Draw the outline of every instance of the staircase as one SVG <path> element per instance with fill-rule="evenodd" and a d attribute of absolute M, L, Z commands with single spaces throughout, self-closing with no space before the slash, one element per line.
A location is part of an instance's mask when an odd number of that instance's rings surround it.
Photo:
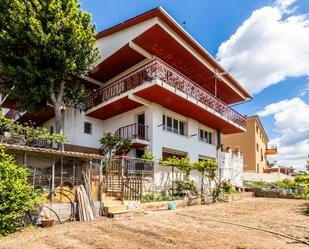
<path fill-rule="evenodd" d="M 104 194 L 103 197 L 104 208 L 103 206 L 104 213 L 107 217 L 112 218 L 120 218 L 132 216 L 133 213 L 128 210 L 128 206 L 123 204 L 120 196 L 112 196 L 109 194 Z"/>

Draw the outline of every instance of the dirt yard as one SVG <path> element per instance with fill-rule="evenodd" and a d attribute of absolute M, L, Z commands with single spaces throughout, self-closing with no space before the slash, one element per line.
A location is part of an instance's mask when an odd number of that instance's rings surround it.
<path fill-rule="evenodd" d="M 77 249 L 122 248 L 128 249 L 135 248 L 212 248 L 220 249 L 265 248 L 290 248 L 309 248 L 308 246 L 289 239 L 261 231 L 253 230 L 239 226 L 208 220 L 212 219 L 247 225 L 270 230 L 309 241 L 309 217 L 300 213 L 305 201 L 296 200 L 249 198 L 235 202 L 218 204 L 206 206 L 198 206 L 172 211 L 160 211 L 130 218 L 116 220 L 100 217 L 95 222 L 85 223 L 69 223 L 44 229 L 40 228 L 30 228 L 18 233 L 0 239 L 0 248 L 13 249 L 19 249 L 23 248 L 30 249 L 42 248 L 46 249 L 67 248 Z"/>

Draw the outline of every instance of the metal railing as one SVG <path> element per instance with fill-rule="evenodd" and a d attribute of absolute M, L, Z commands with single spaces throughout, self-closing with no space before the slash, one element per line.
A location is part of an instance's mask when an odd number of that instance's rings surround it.
<path fill-rule="evenodd" d="M 211 108 L 229 120 L 236 123 L 242 127 L 246 127 L 246 118 L 231 108 L 225 103 L 213 95 L 205 89 L 170 66 L 161 60 L 157 58 L 129 74 L 112 83 L 105 87 L 101 88 L 87 97 L 85 100 L 85 107 L 87 110 L 109 100 L 114 97 L 118 96 L 145 83 L 158 79 L 165 83 L 170 85 L 181 91 L 187 95 L 201 102 L 210 108 Z"/>
<path fill-rule="evenodd" d="M 119 128 L 116 132 L 117 135 L 123 138 L 138 139 L 149 141 L 148 135 L 148 131 L 149 127 L 145 125 L 136 123 L 135 123 Z"/>
<path fill-rule="evenodd" d="M 119 137 L 132 139 L 138 139 L 146 141 L 149 141 L 148 133 L 149 127 L 145 125 L 136 123 L 135 123 L 119 128 L 115 133 L 115 135 L 119 136 Z M 104 144 L 100 147 L 99 152 L 100 154 L 104 156 L 108 153 L 109 148 Z M 118 149 L 116 148 L 115 148 L 116 150 Z"/>

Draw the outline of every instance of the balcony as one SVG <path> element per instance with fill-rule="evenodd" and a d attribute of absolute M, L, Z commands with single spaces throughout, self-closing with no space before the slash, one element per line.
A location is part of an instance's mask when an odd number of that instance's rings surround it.
<path fill-rule="evenodd" d="M 85 106 L 87 111 L 87 115 L 104 119 L 135 108 L 142 104 L 133 101 L 128 97 L 130 94 L 159 104 L 179 113 L 193 118 L 213 128 L 220 129 L 225 133 L 231 133 L 244 131 L 246 126 L 246 119 L 241 115 L 226 104 L 214 96 L 202 87 L 168 65 L 159 59 L 156 59 L 131 73 L 88 96 L 85 100 Z"/>
<path fill-rule="evenodd" d="M 136 123 L 134 123 L 120 128 L 114 133 L 117 135 L 123 138 L 127 138 L 131 139 L 131 147 L 136 148 L 141 148 L 146 146 L 149 145 L 149 139 L 148 135 L 149 127 L 145 125 Z M 99 150 L 100 155 L 106 155 L 107 151 L 108 153 L 108 148 L 103 144 Z M 117 153 L 117 148 L 116 150 L 116 155 Z"/>
<path fill-rule="evenodd" d="M 267 146 L 267 148 L 265 152 L 265 155 L 276 155 L 277 153 L 277 148 L 274 144 L 273 146 Z"/>

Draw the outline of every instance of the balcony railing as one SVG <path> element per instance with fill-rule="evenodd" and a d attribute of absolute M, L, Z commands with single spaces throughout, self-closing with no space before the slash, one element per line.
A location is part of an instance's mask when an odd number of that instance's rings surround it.
<path fill-rule="evenodd" d="M 89 109 L 107 101 L 112 98 L 120 95 L 125 92 L 140 86 L 145 83 L 158 79 L 172 86 L 216 111 L 229 120 L 234 122 L 243 127 L 246 127 L 246 119 L 241 115 L 226 104 L 214 96 L 205 89 L 167 64 L 159 59 L 156 59 L 141 67 L 135 71 L 127 75 L 105 87 L 102 88 L 88 96 L 85 100 L 85 105 L 86 109 Z"/>
<path fill-rule="evenodd" d="M 120 128 L 114 133 L 120 137 L 124 138 L 128 138 L 132 140 L 137 139 L 147 141 L 149 141 L 148 133 L 149 127 L 141 124 L 136 123 L 132 123 L 134 124 L 131 124 Z M 99 153 L 104 156 L 108 153 L 109 147 L 104 144 L 103 144 L 99 150 Z"/>
<path fill-rule="evenodd" d="M 117 135 L 123 138 L 138 139 L 142 140 L 149 141 L 148 135 L 148 131 L 149 127 L 141 124 L 135 123 L 119 128 L 116 132 Z"/>

